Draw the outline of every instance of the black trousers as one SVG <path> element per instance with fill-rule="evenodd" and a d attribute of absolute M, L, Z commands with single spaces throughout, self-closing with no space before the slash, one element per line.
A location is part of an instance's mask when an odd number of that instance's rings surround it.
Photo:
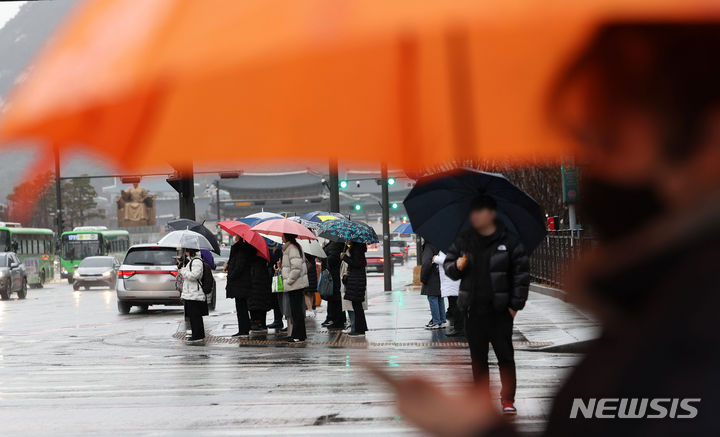
<path fill-rule="evenodd" d="M 327 301 L 327 306 L 328 320 L 333 322 L 333 328 L 338 328 L 342 329 L 346 322 L 346 318 L 345 313 L 342 309 L 342 301 L 339 295 L 336 299 L 334 295 L 332 300 Z"/>
<path fill-rule="evenodd" d="M 354 332 L 360 333 L 364 333 L 368 330 L 365 315 L 362 301 L 353 301 L 352 304 L 354 316 L 354 324 L 355 322 Z"/>
<path fill-rule="evenodd" d="M 207 303 L 203 301 L 185 300 L 184 303 L 185 316 L 189 321 L 191 326 L 192 334 L 191 340 L 197 340 L 205 338 L 205 334 L 203 316 L 207 314 Z"/>
<path fill-rule="evenodd" d="M 274 293 L 275 295 L 272 300 L 273 319 L 273 323 L 278 322 L 282 323 L 282 317 L 283 317 L 280 303 L 281 293 Z"/>
<path fill-rule="evenodd" d="M 267 311 L 257 310 L 250 310 L 250 315 L 251 323 L 256 325 L 261 328 L 265 328 L 266 326 L 266 319 Z"/>
<path fill-rule="evenodd" d="M 464 329 L 465 315 L 461 313 L 461 312 L 457 304 L 458 296 L 448 296 L 447 299 L 448 299 L 447 316 L 448 318 L 452 319 L 452 324 L 454 329 L 458 331 L 462 331 Z"/>
<path fill-rule="evenodd" d="M 291 337 L 303 341 L 307 338 L 305 323 L 305 309 L 304 290 L 300 289 L 300 290 L 287 291 L 290 301 L 292 324 L 292 328 Z"/>
<path fill-rule="evenodd" d="M 501 400 L 514 401 L 516 389 L 516 372 L 512 339 L 513 319 L 508 310 L 499 312 L 489 309 L 485 311 L 471 311 L 465 322 L 465 329 L 470 349 L 472 364 L 473 376 L 476 383 L 489 384 L 489 366 L 488 361 L 489 343 L 492 344 L 494 352 L 497 357 L 502 387 L 501 394 Z"/>
<path fill-rule="evenodd" d="M 250 328 L 250 319 L 249 315 L 247 299 L 239 297 L 235 299 L 235 304 L 237 316 L 238 324 L 238 333 L 245 335 L 249 334 Z"/>

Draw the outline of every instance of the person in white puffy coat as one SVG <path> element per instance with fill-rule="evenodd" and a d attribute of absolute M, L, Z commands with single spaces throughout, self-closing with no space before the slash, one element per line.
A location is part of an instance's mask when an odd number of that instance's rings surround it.
<path fill-rule="evenodd" d="M 186 318 L 190 321 L 192 332 L 191 341 L 196 341 L 204 339 L 205 335 L 203 316 L 208 315 L 208 309 L 205 295 L 200 284 L 203 274 L 204 265 L 199 253 L 197 250 L 186 249 L 185 253 L 187 261 L 182 265 L 178 265 L 178 272 L 183 278 L 181 297 L 183 301 Z"/>
<path fill-rule="evenodd" d="M 459 292 L 460 280 L 453 280 L 446 275 L 443 266 L 446 256 L 444 252 L 440 251 L 437 255 L 433 257 L 433 263 L 438 264 L 439 268 L 440 281 L 441 285 L 441 298 L 448 298 L 447 314 L 446 316 L 451 325 L 446 334 L 449 336 L 457 336 L 462 334 L 463 327 L 462 325 L 463 317 L 458 314 L 457 300 Z"/>

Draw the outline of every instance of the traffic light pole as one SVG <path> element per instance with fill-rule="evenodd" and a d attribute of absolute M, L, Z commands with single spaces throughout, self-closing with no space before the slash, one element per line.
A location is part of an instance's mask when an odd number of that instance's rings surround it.
<path fill-rule="evenodd" d="M 60 167 L 60 155 L 59 148 L 57 145 L 54 147 L 55 169 L 55 178 L 56 200 L 56 213 L 57 237 L 59 238 L 63 231 L 63 224 L 62 201 L 61 190 Z"/>
<path fill-rule="evenodd" d="M 382 211 L 382 227 L 383 249 L 383 256 L 384 260 L 383 264 L 384 276 L 384 291 L 392 291 L 392 274 L 393 262 L 391 253 L 390 242 L 389 215 L 389 198 L 388 175 L 387 165 L 383 163 L 381 168 L 382 194 L 382 199 L 381 203 Z"/>
<path fill-rule="evenodd" d="M 330 212 L 340 212 L 339 197 L 339 188 L 338 167 L 338 163 L 337 159 L 331 158 L 329 164 L 329 180 L 330 202 Z"/>

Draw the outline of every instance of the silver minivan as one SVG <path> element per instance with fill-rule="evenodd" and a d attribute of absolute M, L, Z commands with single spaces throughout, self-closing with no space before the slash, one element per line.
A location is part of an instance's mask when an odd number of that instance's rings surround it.
<path fill-rule="evenodd" d="M 181 305 L 180 292 L 176 290 L 177 268 L 177 249 L 173 247 L 167 247 L 154 244 L 140 244 L 130 247 L 117 274 L 117 285 L 116 289 L 118 310 L 121 314 L 128 314 L 134 305 L 145 311 L 151 305 Z M 209 309 L 214 310 L 216 302 L 216 289 L 211 294 L 207 296 Z"/>

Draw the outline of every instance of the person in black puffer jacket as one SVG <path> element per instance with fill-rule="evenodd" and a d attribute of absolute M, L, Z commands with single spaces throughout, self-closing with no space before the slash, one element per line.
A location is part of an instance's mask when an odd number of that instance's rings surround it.
<path fill-rule="evenodd" d="M 227 264 L 227 274 L 226 297 L 235 299 L 235 303 L 238 323 L 238 332 L 232 336 L 248 336 L 250 329 L 250 321 L 248 303 L 252 288 L 252 282 L 251 265 L 257 257 L 257 249 L 239 237 L 235 237 L 236 241 L 232 246 L 229 258 Z"/>
<path fill-rule="evenodd" d="M 305 300 L 306 310 L 312 311 L 312 317 L 314 317 L 315 303 L 315 295 L 317 291 L 317 281 L 318 279 L 316 263 L 316 257 L 312 255 L 306 253 L 304 254 L 308 267 L 307 271 L 308 275 L 308 281 L 309 285 L 305 291 Z"/>
<path fill-rule="evenodd" d="M 274 297 L 271 291 L 271 276 L 269 272 L 268 263 L 266 260 L 256 254 L 250 263 L 251 279 L 251 290 L 247 300 L 251 321 L 251 330 L 256 331 L 263 331 L 267 329 L 266 322 L 266 314 L 273 306 Z"/>
<path fill-rule="evenodd" d="M 353 309 L 355 320 L 355 330 L 349 333 L 350 336 L 363 336 L 367 330 L 367 326 L 363 306 L 363 301 L 365 299 L 367 284 L 366 267 L 367 263 L 365 253 L 367 249 L 365 244 L 361 243 L 351 242 L 349 252 L 343 256 L 342 260 L 347 263 L 348 268 L 346 277 L 342 279 L 346 288 L 344 299 L 352 302 Z"/>
<path fill-rule="evenodd" d="M 524 248 L 517 236 L 507 231 L 500 221 L 496 221 L 497 202 L 490 196 L 482 195 L 474 199 L 471 206 L 470 219 L 472 229 L 460 235 L 449 249 L 443 266 L 449 278 L 461 281 L 457 305 L 466 318 L 465 327 L 471 354 L 473 375 L 476 382 L 488 384 L 488 341 L 492 344 L 499 366 L 502 386 L 501 401 L 505 412 L 515 412 L 514 399 L 516 388 L 516 375 L 512 340 L 513 320 L 517 311 L 524 307 L 528 295 L 529 283 L 529 262 Z"/>
<path fill-rule="evenodd" d="M 340 270 L 341 266 L 341 256 L 345 248 L 345 244 L 341 242 L 331 242 L 326 245 L 324 249 L 328 257 L 323 260 L 323 269 L 328 269 L 333 281 L 333 294 L 331 298 L 327 299 L 327 319 L 322 325 L 330 329 L 343 329 L 346 322 L 345 312 L 342 310 Z"/>

